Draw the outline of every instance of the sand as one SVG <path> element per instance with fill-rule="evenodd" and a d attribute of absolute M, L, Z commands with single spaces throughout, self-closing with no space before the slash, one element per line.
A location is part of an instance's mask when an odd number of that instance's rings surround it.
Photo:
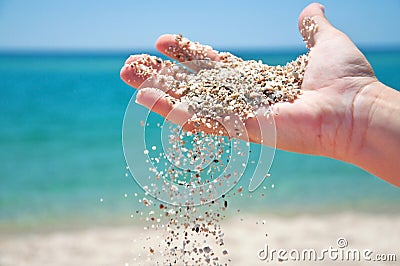
<path fill-rule="evenodd" d="M 288 261 L 284 262 L 260 260 L 257 255 L 258 251 L 268 245 L 269 249 L 296 249 L 300 250 L 313 248 L 318 252 L 330 246 L 337 248 L 337 239 L 341 237 L 346 239 L 348 244 L 347 248 L 363 250 L 368 249 L 374 252 L 372 256 L 378 253 L 393 254 L 397 255 L 397 262 L 367 262 L 362 259 L 358 262 L 343 262 L 333 261 L 328 258 L 321 262 L 311 262 L 316 265 L 398 265 L 400 258 L 400 215 L 364 214 L 355 214 L 346 213 L 340 214 L 295 216 L 247 215 L 242 214 L 222 221 L 222 227 L 225 232 L 225 247 L 228 251 L 228 256 L 232 260 L 229 265 L 310 265 L 310 262 Z M 156 265 L 154 258 L 160 258 L 156 251 L 154 255 L 142 248 L 163 239 L 157 232 L 151 231 L 144 231 L 142 226 L 134 224 L 130 226 L 108 227 L 102 227 L 55 232 L 20 234 L 3 234 L 0 239 L 0 266 L 15 265 L 150 265 Z M 150 236 L 151 240 L 145 240 Z"/>

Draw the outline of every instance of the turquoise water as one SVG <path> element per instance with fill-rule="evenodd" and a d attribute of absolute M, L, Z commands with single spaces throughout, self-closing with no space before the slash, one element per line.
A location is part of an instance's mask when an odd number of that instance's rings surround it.
<path fill-rule="evenodd" d="M 121 144 L 121 132 L 124 113 L 133 91 L 119 79 L 119 70 L 127 54 L 81 55 L 32 54 L 28 55 L 0 55 L 0 231 L 44 228 L 48 229 L 69 226 L 117 223 L 128 223 L 132 212 L 141 208 L 133 193 L 141 191 L 127 171 Z M 271 176 L 256 193 L 232 198 L 232 204 L 252 212 L 266 212 L 280 214 L 350 211 L 400 213 L 400 190 L 348 164 L 328 159 L 277 151 L 271 170 Z M 400 70 L 400 52 L 365 52 L 380 80 L 393 87 L 400 88 L 397 72 Z M 295 58 L 300 52 L 276 52 L 264 53 L 253 51 L 237 51 L 240 57 L 261 59 L 268 64 L 282 64 Z M 248 180 L 241 180 L 247 185 Z"/>

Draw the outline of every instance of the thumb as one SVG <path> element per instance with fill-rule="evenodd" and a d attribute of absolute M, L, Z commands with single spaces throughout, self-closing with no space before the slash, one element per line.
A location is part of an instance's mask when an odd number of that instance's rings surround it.
<path fill-rule="evenodd" d="M 299 30 L 308 48 L 313 47 L 317 42 L 327 38 L 336 31 L 336 30 L 327 19 L 325 16 L 325 11 L 324 6 L 318 3 L 313 3 L 304 8 L 299 17 L 298 24 Z"/>

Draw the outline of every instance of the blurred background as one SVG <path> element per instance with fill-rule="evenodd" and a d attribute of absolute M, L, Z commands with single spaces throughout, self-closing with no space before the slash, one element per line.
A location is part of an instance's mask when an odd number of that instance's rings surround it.
<path fill-rule="evenodd" d="M 146 53 L 161 55 L 154 50 L 154 43 L 160 34 L 181 33 L 192 40 L 211 45 L 216 49 L 230 51 L 246 59 L 259 59 L 268 64 L 283 64 L 306 51 L 297 27 L 297 18 L 301 11 L 310 1 L 114 1 L 13 1 L 1 0 L 0 6 L 0 234 L 48 231 L 102 225 L 132 224 L 130 215 L 138 208 L 138 199 L 133 194 L 141 192 L 126 168 L 121 141 L 122 123 L 126 107 L 134 91 L 120 80 L 118 71 L 129 54 Z M 398 189 L 351 165 L 329 159 L 277 151 L 270 173 L 261 190 L 244 196 L 251 197 L 252 203 L 247 207 L 249 200 L 232 199 L 235 205 L 245 207 L 247 212 L 284 215 L 347 212 L 400 214 L 400 193 Z M 327 16 L 335 26 L 347 33 L 366 55 L 380 80 L 399 90 L 400 50 L 400 36 L 399 26 L 400 1 L 360 1 L 321 1 L 325 6 Z M 248 178 L 241 181 L 247 184 Z"/>

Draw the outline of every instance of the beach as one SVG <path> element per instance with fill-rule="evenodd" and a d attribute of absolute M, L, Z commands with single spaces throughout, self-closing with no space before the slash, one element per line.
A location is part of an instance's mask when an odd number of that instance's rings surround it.
<path fill-rule="evenodd" d="M 397 265 L 400 258 L 398 243 L 400 236 L 400 215 L 389 216 L 389 215 L 344 213 L 324 215 L 284 217 L 264 215 L 252 215 L 233 217 L 221 223 L 226 236 L 225 241 L 228 252 L 227 256 L 232 260 L 229 265 L 309 265 L 311 261 L 292 261 L 287 254 L 288 261 L 279 261 L 275 258 L 269 261 L 260 259 L 258 253 L 260 249 L 265 249 L 265 244 L 271 249 L 297 249 L 301 251 L 305 249 L 314 249 L 318 252 L 331 246 L 338 249 L 337 242 L 338 238 L 344 238 L 349 244 L 344 249 L 357 249 L 361 251 L 369 248 L 373 253 L 372 257 L 377 254 L 395 254 L 398 262 L 381 262 L 365 261 L 361 257 L 360 261 L 334 261 L 327 256 L 324 260 L 318 261 L 318 265 Z M 59 231 L 36 234 L 32 233 L 2 237 L 0 244 L 0 265 L 43 265 L 156 265 L 157 260 L 162 261 L 162 256 L 156 253 L 152 254 L 142 248 L 144 244 L 157 246 L 157 231 L 144 231 L 142 227 L 131 225 L 132 226 L 101 227 L 67 231 Z M 151 236 L 150 243 L 144 239 Z"/>
<path fill-rule="evenodd" d="M 141 201 L 145 195 L 127 168 L 122 147 L 121 132 L 125 110 L 134 92 L 119 79 L 119 70 L 128 53 L 116 54 L 4 54 L 0 56 L 0 73 L 3 83 L 0 92 L 0 160 L 3 164 L 0 168 L 0 265 L 158 265 L 164 265 L 158 244 L 162 240 L 162 231 L 144 230 L 147 222 L 138 213 L 148 213 L 159 205 L 158 201 L 150 208 Z M 258 259 L 258 251 L 268 245 L 269 250 L 315 249 L 317 253 L 323 249 L 336 248 L 338 239 L 343 238 L 348 245 L 340 250 L 355 249 L 369 249 L 376 254 L 396 254 L 397 264 L 400 259 L 399 249 L 400 231 L 400 190 L 352 165 L 326 158 L 291 153 L 277 150 L 268 176 L 254 193 L 248 191 L 252 170 L 249 166 L 236 187 L 227 194 L 228 208 L 221 222 L 227 254 L 219 253 L 218 257 L 232 265 L 310 265 L 309 261 L 293 261 L 284 256 L 281 263 L 277 257 Z M 400 88 L 397 72 L 400 67 L 400 51 L 365 51 L 378 78 L 383 82 L 395 88 Z M 259 59 L 272 65 L 281 64 L 294 59 L 304 51 L 267 52 L 252 50 L 242 50 L 233 52 L 244 59 Z M 326 257 L 323 261 L 312 262 L 316 265 L 396 265 L 396 262 L 359 261 L 338 262 Z M 152 140 L 160 136 L 151 134 L 146 137 Z M 137 153 L 137 159 L 142 157 L 144 153 Z M 149 247 L 154 247 L 154 253 L 149 252 Z M 20 66 L 29 66 L 29 72 Z"/>
<path fill-rule="evenodd" d="M 291 266 L 304 265 L 385 266 L 400 265 L 400 192 L 398 172 L 400 125 L 399 107 L 395 103 L 400 90 L 400 42 L 399 27 L 400 1 L 334 1 L 320 0 L 320 4 L 307 1 L 112 1 L 0 1 L 0 182 L 0 266 Z"/>

